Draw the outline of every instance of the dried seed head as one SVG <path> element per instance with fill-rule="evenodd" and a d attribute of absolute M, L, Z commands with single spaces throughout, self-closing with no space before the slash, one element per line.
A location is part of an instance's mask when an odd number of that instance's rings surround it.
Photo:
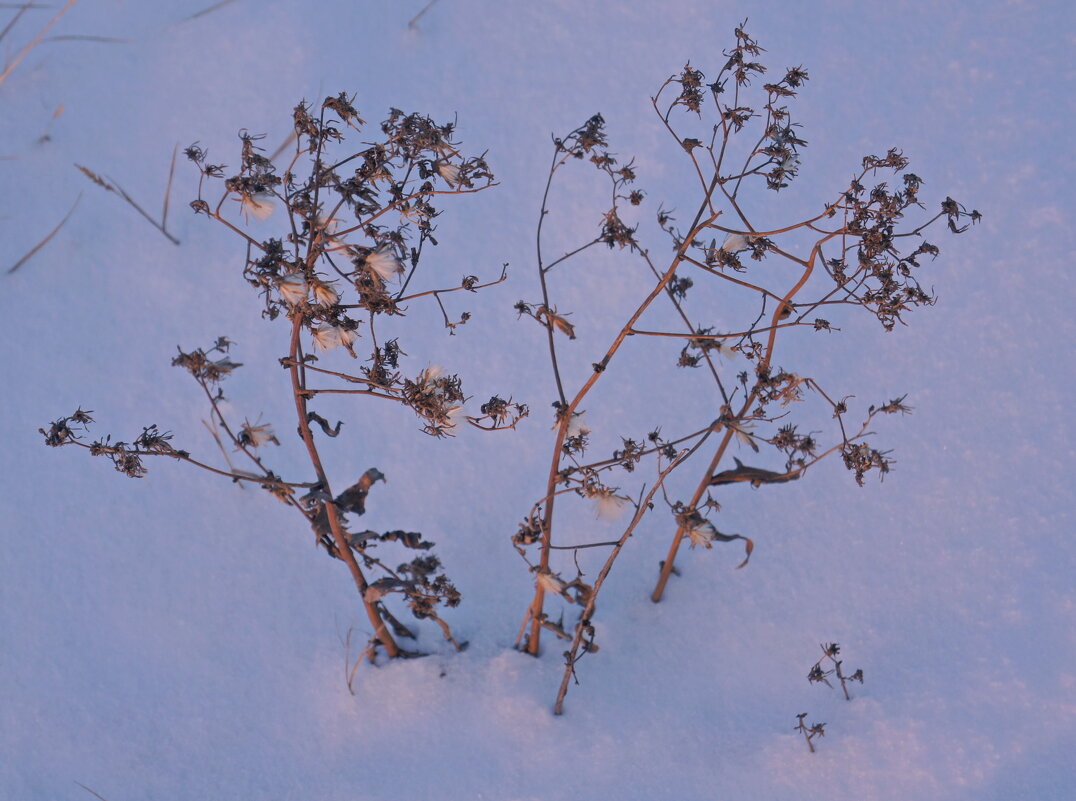
<path fill-rule="evenodd" d="M 324 306 L 331 306 L 339 303 L 339 296 L 332 284 L 315 280 L 313 283 L 313 292 L 315 303 Z"/>
<path fill-rule="evenodd" d="M 260 192 L 252 195 L 244 196 L 241 201 L 242 210 L 248 221 L 251 216 L 260 221 L 266 220 L 273 212 L 275 208 L 274 197 L 270 192 Z"/>
<path fill-rule="evenodd" d="M 404 272 L 404 267 L 391 248 L 386 246 L 379 249 L 367 255 L 365 262 L 366 266 L 383 281 L 390 281 Z"/>
<path fill-rule="evenodd" d="M 312 336 L 316 348 L 324 352 L 334 349 L 342 344 L 339 327 L 324 325 L 312 330 Z"/>
<path fill-rule="evenodd" d="M 271 425 L 267 423 L 257 424 L 252 424 L 248 421 L 244 421 L 238 437 L 240 444 L 247 445 L 258 448 L 269 443 L 280 444 Z"/>
<path fill-rule="evenodd" d="M 454 187 L 459 183 L 460 177 L 460 170 L 457 166 L 447 162 L 441 162 L 437 167 L 437 172 L 449 185 Z"/>
<path fill-rule="evenodd" d="M 736 233 L 729 233 L 721 246 L 720 250 L 731 253 L 737 252 L 746 249 L 750 243 L 750 238 L 742 234 Z"/>
<path fill-rule="evenodd" d="M 691 547 L 702 546 L 708 549 L 713 548 L 712 544 L 717 534 L 717 531 L 713 524 L 706 520 L 701 520 L 696 522 L 687 529 L 686 533 L 691 542 Z"/>
<path fill-rule="evenodd" d="M 593 497 L 596 504 L 596 517 L 600 519 L 614 521 L 620 518 L 629 503 L 625 498 L 615 494 L 612 490 L 606 489 L 595 490 Z"/>
<path fill-rule="evenodd" d="M 292 274 L 282 279 L 278 284 L 278 288 L 283 299 L 289 304 L 294 306 L 300 304 L 306 300 L 309 291 L 309 287 L 304 277 L 298 274 Z"/>
<path fill-rule="evenodd" d="M 540 571 L 537 576 L 536 582 L 538 586 L 547 592 L 560 595 L 564 593 L 567 586 L 565 582 L 553 573 L 546 571 Z"/>

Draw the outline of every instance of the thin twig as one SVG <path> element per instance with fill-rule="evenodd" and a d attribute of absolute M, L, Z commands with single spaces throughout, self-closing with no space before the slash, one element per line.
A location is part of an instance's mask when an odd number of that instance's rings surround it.
<path fill-rule="evenodd" d="M 559 715 L 563 714 L 564 700 L 572 679 L 575 675 L 575 663 L 579 660 L 578 652 L 583 642 L 583 636 L 590 627 L 598 595 L 612 567 L 625 544 L 645 515 L 654 496 L 669 474 L 680 464 L 687 460 L 705 442 L 706 435 L 690 449 L 679 454 L 661 471 L 655 483 L 644 497 L 640 497 L 635 514 L 604 563 L 591 589 L 588 599 L 575 630 L 571 646 L 565 655 L 566 667 L 554 706 L 554 714 Z"/>

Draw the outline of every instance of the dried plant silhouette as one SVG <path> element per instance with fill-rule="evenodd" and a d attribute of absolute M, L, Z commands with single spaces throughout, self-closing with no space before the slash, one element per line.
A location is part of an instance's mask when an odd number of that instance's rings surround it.
<path fill-rule="evenodd" d="M 891 332 L 909 310 L 934 304 L 934 296 L 920 284 L 921 261 L 940 252 L 922 234 L 937 222 L 960 234 L 981 217 L 948 197 L 932 213 L 919 198 L 923 180 L 907 170 L 908 160 L 896 149 L 865 157 L 846 186 L 819 199 L 817 214 L 794 222 L 760 219 L 743 200 L 753 190 L 781 192 L 795 181 L 806 144 L 788 106 L 809 78 L 804 67 L 788 68 L 779 79 L 765 83 L 760 46 L 740 27 L 713 82 L 690 64 L 663 83 L 651 101 L 655 112 L 696 181 L 691 202 L 677 197 L 677 207 L 693 209 L 683 230 L 665 208 L 657 210 L 657 225 L 671 241 L 671 257 L 645 246 L 625 210 L 645 202 L 632 162 L 620 163 L 608 146 L 604 120 L 599 114 L 553 144 L 553 156 L 536 230 L 539 300 L 518 302 L 516 310 L 544 328 L 556 397 L 552 458 L 543 489 L 512 540 L 536 581 L 515 645 L 538 656 L 543 628 L 571 643 L 555 710 L 560 713 L 580 656 L 595 652 L 593 610 L 599 584 L 589 585 L 579 561 L 583 549 L 612 548 L 600 572 L 601 582 L 653 503 L 658 488 L 675 530 L 651 598 L 660 601 L 683 543 L 710 549 L 715 542 L 744 542 L 746 565 L 755 543 L 745 535 L 724 533 L 716 522 L 721 494 L 737 483 L 757 488 L 794 481 L 825 457 L 838 454 L 861 486 L 869 471 L 884 476 L 894 463 L 888 452 L 871 444 L 871 425 L 877 416 L 910 413 L 904 396 L 862 409 L 857 426 L 848 424 L 852 396 L 825 389 L 805 372 L 807 365 L 779 366 L 777 344 L 785 336 L 802 333 L 823 348 L 845 309 L 862 309 Z M 592 389 L 609 374 L 613 361 L 632 360 L 629 339 L 657 338 L 675 345 L 669 356 L 681 369 L 699 369 L 712 412 L 685 427 L 681 408 L 670 412 L 644 439 L 620 433 L 621 447 L 595 460 L 587 456 L 592 416 L 607 419 L 593 405 Z M 624 252 L 650 279 L 647 290 L 587 373 L 575 377 L 564 374 L 562 348 L 573 346 L 581 316 L 557 300 L 555 282 L 584 267 L 584 253 L 601 245 Z M 550 260 L 546 225 L 553 185 L 572 162 L 590 162 L 608 183 L 611 201 L 591 239 Z M 601 516 L 629 506 L 636 510 L 620 539 L 576 544 L 578 534 L 558 531 L 554 514 L 559 499 L 575 496 L 595 502 Z M 701 450 L 694 490 L 683 499 L 670 498 L 664 486 L 674 468 L 680 476 Z M 669 410 L 675 401 L 636 369 L 630 391 L 647 393 L 654 409 Z M 546 608 L 550 599 L 582 607 L 573 631 Z M 647 492 L 626 489 L 644 459 L 654 462 L 654 478 Z M 735 444 L 751 463 L 747 465 L 732 451 Z M 826 437 L 806 424 L 831 428 Z"/>
<path fill-rule="evenodd" d="M 49 446 L 79 446 L 110 460 L 118 471 L 135 478 L 145 475 L 144 459 L 160 455 L 263 489 L 302 516 L 313 531 L 316 544 L 348 568 L 374 634 L 362 654 L 372 662 L 379 651 L 390 657 L 414 655 L 398 645 L 397 638 L 415 636 L 388 607 L 389 598 L 399 596 L 415 618 L 434 621 L 454 647 L 461 647 L 437 609 L 459 604 L 460 593 L 444 573 L 431 543 L 416 531 L 351 531 L 347 517 L 363 516 L 371 488 L 386 477 L 375 466 L 350 479 L 344 491 L 335 491 L 322 461 L 320 447 L 341 434 L 342 421 L 332 424 L 314 408 L 319 397 L 330 394 L 395 401 L 418 415 L 422 430 L 435 437 L 450 436 L 461 423 L 485 430 L 512 428 L 528 412 L 525 406 L 493 395 L 477 415 L 467 415 L 460 377 L 433 365 L 405 374 L 399 339 L 380 337 L 377 326 L 390 317 L 403 317 L 408 303 L 435 300 L 450 333 L 469 318 L 467 313 L 451 321 L 442 298 L 455 292 L 474 292 L 505 280 L 505 272 L 485 284 L 470 274 L 454 286 L 412 289 L 426 244 L 436 245 L 434 219 L 444 198 L 479 192 L 495 182 L 484 157 L 462 155 L 452 125 L 394 109 L 378 129 L 368 130 L 348 96 L 341 94 L 313 107 L 304 102 L 294 109 L 295 151 L 281 170 L 260 152 L 257 137 L 241 131 L 241 169 L 230 176 L 195 143 L 184 152 L 200 171 L 199 194 L 191 208 L 236 234 L 247 245 L 243 276 L 260 298 L 264 318 L 286 321 L 289 331 L 280 365 L 288 370 L 298 429 L 313 476 L 309 480 L 285 481 L 269 465 L 269 447 L 282 445 L 269 422 L 230 419 L 224 410 L 222 385 L 240 365 L 231 359 L 232 342 L 221 336 L 209 347 L 180 351 L 171 363 L 190 373 L 209 403 L 211 422 L 207 423 L 224 456 L 226 467 L 215 467 L 172 445 L 172 435 L 151 424 L 129 443 L 107 437 L 86 442 L 91 413 L 80 409 L 41 430 Z M 244 219 L 266 220 L 278 206 L 284 212 L 277 237 L 257 239 L 245 230 Z M 338 155 L 347 132 L 376 138 L 357 152 Z M 346 353 L 355 359 L 361 342 L 370 358 L 349 371 L 333 360 Z M 391 545 L 418 553 L 395 567 L 381 555 Z M 243 470 L 232 466 L 228 449 L 245 462 Z M 218 186 L 220 198 L 211 203 L 205 195 Z"/>
<path fill-rule="evenodd" d="M 849 682 L 858 681 L 860 685 L 864 683 L 864 674 L 862 668 L 849 675 L 845 675 L 843 671 L 843 660 L 836 659 L 840 652 L 840 647 L 838 643 L 820 644 L 823 654 L 810 669 L 807 676 L 809 683 L 823 683 L 832 688 L 834 685 L 829 681 L 831 677 L 837 679 L 846 700 L 852 700 L 847 686 Z M 828 669 L 823 668 L 823 662 L 827 662 L 833 666 Z"/>
<path fill-rule="evenodd" d="M 818 723 L 810 724 L 806 723 L 806 718 L 809 713 L 801 713 L 797 715 L 797 724 L 794 728 L 794 730 L 801 732 L 809 749 L 810 753 L 815 753 L 815 747 L 812 741 L 816 738 L 821 738 L 825 736 L 825 729 L 826 723 Z"/>
<path fill-rule="evenodd" d="M 935 303 L 919 275 L 940 250 L 923 233 L 939 223 L 960 234 L 981 216 L 948 197 L 931 211 L 920 198 L 922 183 L 899 150 L 864 157 L 847 184 L 818 198 L 815 214 L 794 221 L 770 220 L 757 197 L 792 186 L 807 144 L 788 107 L 809 78 L 801 66 L 765 83 L 761 48 L 740 26 L 712 83 L 690 63 L 660 86 L 651 104 L 692 181 L 675 205 L 689 210 L 684 228 L 663 205 L 653 212 L 661 248 L 646 246 L 635 219 L 647 202 L 633 163 L 614 156 L 600 114 L 554 142 L 536 233 L 537 297 L 517 302 L 515 311 L 543 328 L 554 393 L 550 468 L 512 540 L 535 582 L 517 638 L 517 648 L 538 656 L 543 629 L 567 643 L 555 711 L 560 714 L 582 658 L 597 651 L 596 602 L 627 542 L 648 523 L 674 529 L 651 599 L 661 600 L 685 540 L 692 548 L 713 549 L 715 543 L 743 544 L 742 569 L 751 557 L 758 535 L 728 532 L 720 522 L 721 498 L 740 483 L 757 490 L 798 480 L 821 460 L 837 454 L 861 486 L 868 473 L 887 474 L 894 460 L 872 440 L 876 417 L 911 412 L 903 396 L 873 405 L 852 405 L 855 396 L 823 387 L 802 364 L 779 364 L 777 343 L 795 335 L 813 338 L 805 352 L 822 351 L 853 309 L 863 310 L 891 332 L 910 310 Z M 208 427 L 224 459 L 220 468 L 171 445 L 171 434 L 149 425 L 131 442 L 86 438 L 91 413 L 80 409 L 41 430 L 49 446 L 82 446 L 131 477 L 143 476 L 145 457 L 165 456 L 265 490 L 306 518 L 319 545 L 348 568 L 374 632 L 362 656 L 407 656 L 396 638 L 414 636 L 386 604 L 398 595 L 416 618 L 432 620 L 459 647 L 438 610 L 461 600 L 421 533 L 351 531 L 348 516 L 363 516 L 369 494 L 384 475 L 372 466 L 341 492 L 333 490 L 318 447 L 342 432 L 313 407 L 321 395 L 346 395 L 396 401 L 418 416 L 424 433 L 448 436 L 462 423 L 484 430 L 512 429 L 529 413 L 526 405 L 495 395 L 468 415 L 460 378 L 433 365 L 405 373 L 402 344 L 383 329 L 413 301 L 433 301 L 450 335 L 470 314 L 450 314 L 444 299 L 456 292 L 472 293 L 506 280 L 505 271 L 485 282 L 469 274 L 457 285 L 412 287 L 443 198 L 489 189 L 495 182 L 483 155 L 463 156 L 451 125 L 392 109 L 374 140 L 345 156 L 336 153 L 350 134 L 372 135 L 346 94 L 294 109 L 294 135 L 279 152 L 264 156 L 259 137 L 241 131 L 241 167 L 231 176 L 196 143 L 184 151 L 201 173 L 195 211 L 234 233 L 247 247 L 243 276 L 260 297 L 263 317 L 286 320 L 290 333 L 280 365 L 288 371 L 298 429 L 313 476 L 287 482 L 268 466 L 268 448 L 281 443 L 270 423 L 230 420 L 222 407 L 222 384 L 238 366 L 226 336 L 201 349 L 181 350 L 172 362 L 190 373 L 210 405 Z M 588 368 L 579 370 L 563 349 L 580 346 L 576 330 L 603 307 L 600 294 L 586 297 L 584 308 L 571 309 L 565 282 L 575 283 L 593 248 L 618 252 L 638 268 L 642 287 Z M 594 167 L 610 198 L 592 234 L 549 257 L 555 193 L 577 162 Z M 590 454 L 594 419 L 607 430 L 614 414 L 602 414 L 599 382 L 643 396 L 657 418 L 646 432 L 617 432 L 611 452 Z M 635 364 L 643 339 L 666 355 L 669 369 L 695 370 L 701 380 L 689 414 L 663 383 Z M 585 500 L 607 523 L 631 512 L 617 535 L 591 539 L 561 511 L 573 498 Z M 248 222 L 268 220 L 279 207 L 285 214 L 276 238 L 254 237 Z M 417 550 L 420 555 L 394 568 L 379 555 L 387 546 Z M 332 361 L 345 352 L 355 359 L 361 341 L 370 358 L 351 371 Z M 134 204 L 124 192 L 83 167 L 88 177 Z M 167 203 L 160 223 L 140 212 L 166 235 Z"/>

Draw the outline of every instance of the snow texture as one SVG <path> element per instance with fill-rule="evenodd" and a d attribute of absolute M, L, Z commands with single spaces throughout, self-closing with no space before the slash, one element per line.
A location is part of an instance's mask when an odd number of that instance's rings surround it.
<path fill-rule="evenodd" d="M 0 419 L 4 552 L 0 567 L 0 798 L 90 799 L 77 781 L 112 801 L 152 799 L 909 799 L 1062 801 L 1076 794 L 1071 745 L 1076 734 L 1072 389 L 1071 171 L 1073 14 L 1069 2 L 624 2 L 439 0 L 409 29 L 423 2 L 239 0 L 184 22 L 210 2 L 83 1 L 49 34 L 118 37 L 124 41 L 44 40 L 0 87 L 0 228 L 6 269 L 46 234 L 82 192 L 77 212 L 49 245 L 1 283 L 4 413 Z M 810 146 L 773 214 L 794 214 L 849 178 L 863 154 L 901 146 L 932 203 L 949 194 L 984 212 L 984 223 L 962 238 L 937 237 L 944 251 L 929 271 L 940 302 L 888 336 L 862 315 L 824 345 L 787 351 L 820 379 L 883 400 L 908 392 L 916 415 L 879 426 L 900 462 L 884 484 L 859 489 L 835 460 L 786 486 L 729 488 L 724 521 L 757 543 L 750 566 L 738 571 L 739 544 L 684 551 L 663 603 L 647 600 L 669 537 L 667 522 L 646 523 L 628 545 L 603 594 L 596 619 L 601 652 L 583 660 L 563 718 L 550 711 L 563 662 L 551 637 L 538 661 L 510 649 L 534 583 L 508 541 L 545 480 L 552 391 L 539 335 L 511 309 L 518 297 L 534 297 L 533 234 L 553 132 L 566 132 L 600 110 L 617 154 L 636 155 L 650 240 L 656 205 L 686 202 L 692 174 L 649 108 L 649 94 L 686 63 L 716 73 L 735 26 L 746 17 L 774 69 L 804 63 L 812 77 L 796 104 Z M 470 649 L 455 655 L 430 631 L 422 636 L 431 657 L 359 670 L 353 697 L 345 685 L 345 634 L 362 643 L 370 631 L 345 574 L 271 498 L 178 464 L 151 462 L 149 477 L 134 483 L 75 449 L 44 449 L 37 428 L 79 406 L 96 411 L 96 431 L 130 437 L 154 421 L 190 450 L 215 455 L 196 386 L 168 363 L 177 344 L 195 348 L 225 333 L 238 343 L 228 392 L 233 415 L 272 423 L 284 443 L 274 461 L 284 475 L 306 475 L 292 436 L 280 324 L 265 322 L 240 274 L 240 241 L 187 209 L 198 176 L 179 162 L 169 222 L 180 248 L 73 168 L 74 161 L 112 179 L 156 214 L 173 148 L 199 140 L 217 161 L 236 165 L 242 127 L 282 143 L 297 99 L 353 91 L 364 118 L 376 122 L 392 106 L 452 119 L 470 150 L 488 150 L 500 187 L 446 205 L 428 270 L 452 283 L 469 273 L 491 278 L 509 261 L 509 283 L 468 300 L 474 319 L 449 338 L 435 309 L 416 310 L 411 375 L 433 361 L 462 374 L 469 394 L 511 393 L 536 411 L 518 433 L 430 440 L 407 410 L 372 402 L 323 406 L 346 421 L 341 441 L 323 449 L 333 474 L 355 476 L 376 465 L 389 479 L 371 492 L 367 525 L 420 531 L 434 541 L 465 602 L 446 616 Z M 586 366 L 642 282 L 610 253 L 598 253 L 563 297 L 579 332 L 569 369 Z M 631 388 L 601 396 L 586 418 L 597 442 L 661 422 Z M 851 702 L 804 679 L 822 641 L 837 641 L 867 679 Z M 564 246 L 597 225 L 601 199 L 583 178 L 565 184 L 553 205 Z M 8 62 L 55 10 L 31 9 L 0 44 Z M 829 725 L 814 755 L 792 727 L 802 711 Z M 578 517 L 590 534 L 616 530 L 588 506 Z M 278 214 L 248 226 L 270 233 Z M 588 297 L 608 305 L 587 314 Z"/>

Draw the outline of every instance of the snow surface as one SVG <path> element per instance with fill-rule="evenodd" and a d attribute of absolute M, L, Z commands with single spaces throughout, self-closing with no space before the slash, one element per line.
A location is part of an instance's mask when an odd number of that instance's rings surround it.
<path fill-rule="evenodd" d="M 1073 328 L 1071 178 L 1073 12 L 1068 2 L 621 2 L 440 0 L 409 30 L 423 2 L 237 0 L 192 21 L 178 22 L 211 3 L 82 0 L 51 33 L 119 37 L 127 42 L 44 41 L 0 87 L 0 227 L 5 268 L 33 246 L 83 193 L 79 209 L 50 245 L 2 283 L 4 559 L 0 563 L 0 798 L 89 799 L 79 782 L 112 801 L 127 799 L 1068 799 L 1076 797 L 1076 678 L 1071 413 Z M 563 718 L 550 711 L 563 665 L 553 641 L 537 661 L 510 649 L 533 585 L 508 540 L 544 482 L 552 392 L 539 336 L 510 306 L 534 295 L 533 230 L 553 132 L 564 132 L 602 111 L 616 152 L 635 155 L 649 210 L 686 204 L 691 176 L 648 108 L 649 94 L 686 62 L 715 73 L 734 26 L 746 16 L 774 69 L 804 63 L 812 76 L 796 107 L 811 145 L 780 213 L 810 207 L 847 179 L 863 154 L 902 146 L 932 202 L 950 194 L 985 213 L 983 225 L 959 239 L 946 236 L 930 282 L 942 300 L 891 336 L 861 318 L 819 349 L 791 350 L 798 369 L 873 401 L 909 392 L 915 416 L 878 426 L 900 462 L 885 484 L 858 489 L 836 461 L 789 485 L 730 491 L 725 521 L 757 541 L 750 567 L 736 572 L 738 545 L 685 553 L 663 604 L 647 600 L 670 533 L 657 519 L 638 532 L 611 576 L 596 615 L 601 652 L 583 660 Z M 403 408 L 325 404 L 346 420 L 347 443 L 323 449 L 335 474 L 353 476 L 376 464 L 390 479 L 372 495 L 367 525 L 421 530 L 433 540 L 466 600 L 447 617 L 471 648 L 456 655 L 427 630 L 428 658 L 360 670 L 354 698 L 345 687 L 344 635 L 368 636 L 347 577 L 271 499 L 177 464 L 151 462 L 147 479 L 133 483 L 80 451 L 44 449 L 36 428 L 80 405 L 96 411 L 96 432 L 129 437 L 155 421 L 196 453 L 214 454 L 196 387 L 168 362 L 173 351 L 230 335 L 244 366 L 226 387 L 236 413 L 290 427 L 281 327 L 264 322 L 238 272 L 243 250 L 228 232 L 188 213 L 196 178 L 179 164 L 171 214 L 177 249 L 117 199 L 85 181 L 72 162 L 111 176 L 155 214 L 173 146 L 199 140 L 220 161 L 235 164 L 240 127 L 283 141 L 297 99 L 355 91 L 359 109 L 374 122 L 391 106 L 459 120 L 464 142 L 488 153 L 502 186 L 448 205 L 429 265 L 449 282 L 511 264 L 510 282 L 469 301 L 475 318 L 453 338 L 440 331 L 436 311 L 416 312 L 411 367 L 437 362 L 461 373 L 475 398 L 498 391 L 531 403 L 536 415 L 519 433 L 430 441 Z M 584 329 L 570 367 L 584 370 L 641 283 L 628 261 L 596 253 L 587 275 L 559 289 Z M 644 431 L 662 420 L 645 387 L 627 380 L 587 412 L 596 437 Z M 821 642 L 835 640 L 868 680 L 851 703 L 804 679 Z M 563 245 L 595 225 L 599 197 L 581 172 L 555 200 Z M 31 10 L 0 45 L 8 61 L 54 11 Z M 802 711 L 829 726 L 814 755 L 791 728 Z M 304 475 L 301 453 L 289 442 L 273 461 L 285 475 Z M 668 387 L 688 399 L 694 375 Z M 599 291 L 609 309 L 583 314 Z"/>

